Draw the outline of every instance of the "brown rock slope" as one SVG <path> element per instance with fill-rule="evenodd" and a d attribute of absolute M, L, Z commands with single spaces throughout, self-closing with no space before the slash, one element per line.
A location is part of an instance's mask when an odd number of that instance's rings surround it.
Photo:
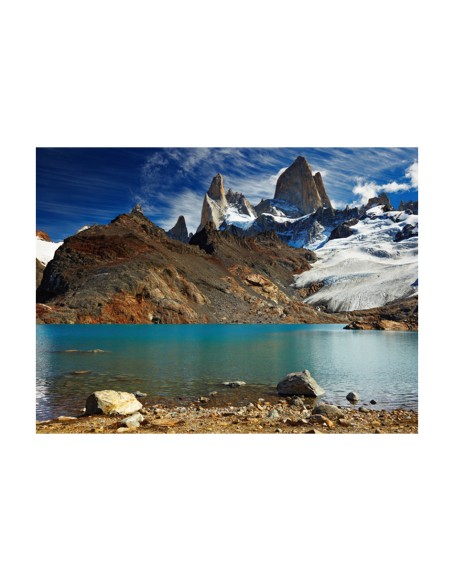
<path fill-rule="evenodd" d="M 44 271 L 43 279 L 37 291 L 37 322 L 42 323 L 195 323 L 218 322 L 299 322 L 316 323 L 349 321 L 345 318 L 318 312 L 302 302 L 299 291 L 290 286 L 293 281 L 293 274 L 308 269 L 315 255 L 308 250 L 290 248 L 272 234 L 240 239 L 232 234 L 217 231 L 209 224 L 192 239 L 190 245 L 172 239 L 161 229 L 151 222 L 136 208 L 129 214 L 122 214 L 106 226 L 95 226 L 66 239 Z"/>

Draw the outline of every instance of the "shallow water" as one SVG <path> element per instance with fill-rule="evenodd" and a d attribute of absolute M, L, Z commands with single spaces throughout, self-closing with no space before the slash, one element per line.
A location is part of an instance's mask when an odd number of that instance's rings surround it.
<path fill-rule="evenodd" d="M 86 397 L 95 390 L 110 389 L 145 392 L 154 398 L 192 398 L 215 391 L 229 400 L 246 402 L 261 396 L 269 398 L 276 394 L 275 385 L 288 373 L 308 368 L 325 392 L 324 401 L 347 405 L 346 394 L 352 390 L 359 392 L 362 404 L 376 399 L 378 408 L 390 409 L 399 407 L 417 409 L 418 334 L 410 332 L 346 331 L 342 325 L 237 325 L 216 324 L 212 325 L 37 325 L 37 419 L 77 414 L 84 405 Z M 221 385 L 226 380 L 245 380 L 248 386 L 233 389 Z M 106 350 L 102 353 L 87 352 L 96 349 Z M 68 353 L 63 350 L 81 350 Z"/>

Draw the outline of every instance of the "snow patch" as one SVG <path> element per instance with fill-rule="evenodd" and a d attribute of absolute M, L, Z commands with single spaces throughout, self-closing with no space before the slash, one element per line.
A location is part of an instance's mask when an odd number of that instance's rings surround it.
<path fill-rule="evenodd" d="M 51 260 L 52 260 L 56 251 L 64 242 L 51 242 L 42 240 L 36 236 L 36 257 L 39 261 L 45 265 Z"/>
<path fill-rule="evenodd" d="M 295 287 L 300 288 L 309 286 L 314 283 L 322 283 L 323 287 L 317 292 L 307 298 L 305 302 L 312 305 L 324 305 L 331 311 L 348 311 L 382 306 L 392 301 L 417 294 L 418 262 L 418 236 L 395 242 L 395 237 L 407 224 L 417 228 L 418 216 L 399 212 L 379 212 L 374 208 L 367 212 L 367 217 L 352 227 L 353 235 L 347 238 L 331 240 L 317 250 L 318 259 L 310 270 L 295 277 Z"/>

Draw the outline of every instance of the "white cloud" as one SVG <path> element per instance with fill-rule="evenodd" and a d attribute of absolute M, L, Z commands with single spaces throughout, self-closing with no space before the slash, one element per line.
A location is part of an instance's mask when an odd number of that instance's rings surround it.
<path fill-rule="evenodd" d="M 360 197 L 360 203 L 366 203 L 371 198 L 376 196 L 379 190 L 380 186 L 374 182 L 367 182 L 362 178 L 357 177 L 355 182 L 357 182 L 352 191 L 355 195 Z"/>
<path fill-rule="evenodd" d="M 279 177 L 280 177 L 287 168 L 288 167 L 284 167 L 280 169 L 278 173 L 270 176 L 268 180 L 271 185 L 275 186 Z"/>
<path fill-rule="evenodd" d="M 386 184 L 382 186 L 380 186 L 380 191 L 383 192 L 387 192 L 392 193 L 400 191 L 405 191 L 411 189 L 411 185 L 403 183 L 398 183 L 395 181 Z"/>
<path fill-rule="evenodd" d="M 410 179 L 412 188 L 418 188 L 418 161 L 416 161 L 407 168 L 405 175 L 406 178 Z"/>
<path fill-rule="evenodd" d="M 395 193 L 401 191 L 408 191 L 415 185 L 406 183 L 399 183 L 395 181 L 380 185 L 373 181 L 366 181 L 364 178 L 356 177 L 356 184 L 353 189 L 353 194 L 360 197 L 359 202 L 365 204 L 371 198 L 375 197 L 381 193 Z M 417 181 L 417 162 L 416 164 L 416 183 Z M 405 176 L 409 177 L 406 172 Z"/>

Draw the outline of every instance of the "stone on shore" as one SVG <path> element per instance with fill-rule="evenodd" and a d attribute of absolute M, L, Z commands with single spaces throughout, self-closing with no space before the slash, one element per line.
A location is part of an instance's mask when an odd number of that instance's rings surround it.
<path fill-rule="evenodd" d="M 278 393 L 284 395 L 297 395 L 315 397 L 323 395 L 324 391 L 317 383 L 308 370 L 305 370 L 301 372 L 290 373 L 278 383 L 277 388 Z"/>
<path fill-rule="evenodd" d="M 270 420 L 275 420 L 280 418 L 279 412 L 277 410 L 273 409 L 267 414 L 267 418 L 272 419 Z"/>
<path fill-rule="evenodd" d="M 312 414 L 317 415 L 322 415 L 332 420 L 336 420 L 344 416 L 344 412 L 341 409 L 334 405 L 324 404 L 319 404 L 312 410 Z"/>
<path fill-rule="evenodd" d="M 140 427 L 141 423 L 143 422 L 144 418 L 142 414 L 138 412 L 137 412 L 132 415 L 126 418 L 122 421 L 122 426 L 124 426 L 128 428 L 136 428 Z"/>
<path fill-rule="evenodd" d="M 111 390 L 94 391 L 87 399 L 86 404 L 86 415 L 92 415 L 101 414 L 112 415 L 116 414 L 123 415 L 129 415 L 139 411 L 142 407 L 142 405 L 133 394 L 127 392 L 123 392 Z"/>
<path fill-rule="evenodd" d="M 350 402 L 358 402 L 360 399 L 360 397 L 358 393 L 354 392 L 349 392 L 346 397 Z"/>
<path fill-rule="evenodd" d="M 319 424 L 329 426 L 327 427 L 331 428 L 335 425 L 334 424 L 330 419 L 323 415 L 319 414 L 314 414 L 310 416 L 308 420 L 310 424 Z"/>

